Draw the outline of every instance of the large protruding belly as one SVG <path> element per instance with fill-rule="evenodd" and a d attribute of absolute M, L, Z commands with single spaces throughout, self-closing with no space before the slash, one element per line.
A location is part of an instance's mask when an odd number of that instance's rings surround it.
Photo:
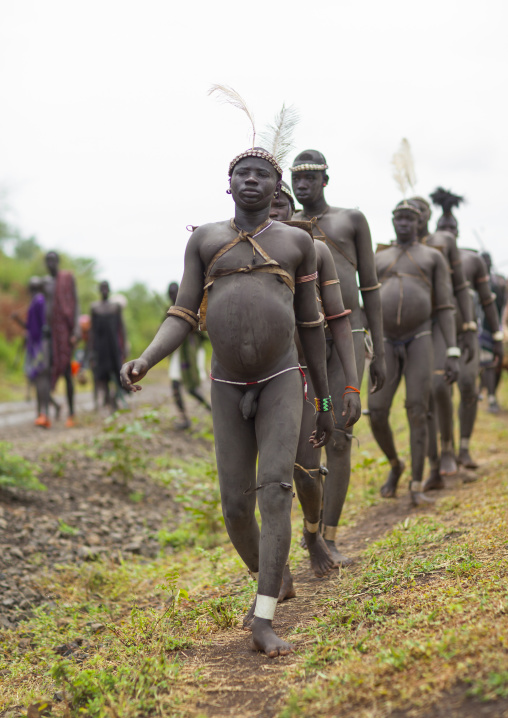
<path fill-rule="evenodd" d="M 273 275 L 263 274 L 236 274 L 216 280 L 209 291 L 206 323 L 214 354 L 213 374 L 220 378 L 241 381 L 253 381 L 298 363 L 294 338 L 295 322 L 292 292 Z"/>
<path fill-rule="evenodd" d="M 409 338 L 427 321 L 431 319 L 432 305 L 430 288 L 423 286 L 422 282 L 416 278 L 406 277 L 391 277 L 383 282 L 381 289 L 381 297 L 384 333 L 390 339 L 404 339 Z"/>

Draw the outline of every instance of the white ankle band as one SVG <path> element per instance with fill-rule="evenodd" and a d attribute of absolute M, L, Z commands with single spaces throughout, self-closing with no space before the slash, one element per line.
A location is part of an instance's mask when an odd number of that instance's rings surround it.
<path fill-rule="evenodd" d="M 337 528 L 336 526 L 329 526 L 323 525 L 323 538 L 326 540 L 334 541 L 336 536 Z"/>
<path fill-rule="evenodd" d="M 470 439 L 468 438 L 461 438 L 460 441 L 460 448 L 462 449 L 466 449 L 466 451 L 469 447 Z"/>
<path fill-rule="evenodd" d="M 446 441 L 441 443 L 441 448 L 442 452 L 452 452 L 453 450 L 453 442 L 451 441 Z"/>
<path fill-rule="evenodd" d="M 421 492 L 422 490 L 422 482 L 420 481 L 412 481 L 410 487 L 411 491 L 416 492 Z"/>
<path fill-rule="evenodd" d="M 257 594 L 256 599 L 256 604 L 254 614 L 255 617 L 257 617 L 269 620 L 273 620 L 274 615 L 277 604 L 277 599 L 269 596 L 261 595 Z"/>
<path fill-rule="evenodd" d="M 320 522 L 319 521 L 316 523 L 312 523 L 304 519 L 304 526 L 306 530 L 310 533 L 317 533 L 319 529 Z"/>

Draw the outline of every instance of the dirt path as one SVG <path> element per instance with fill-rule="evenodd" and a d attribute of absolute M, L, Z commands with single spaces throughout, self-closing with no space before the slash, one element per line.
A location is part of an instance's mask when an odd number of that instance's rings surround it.
<path fill-rule="evenodd" d="M 196 714 L 210 716 L 236 716 L 241 715 L 270 717 L 278 715 L 283 707 L 289 689 L 283 678 L 292 668 L 296 669 L 301 662 L 297 651 L 305 646 L 303 641 L 295 641 L 296 655 L 273 659 L 251 652 L 249 635 L 239 627 L 224 633 L 214 635 L 214 645 L 202 650 L 184 652 L 187 659 L 185 670 L 190 674 L 199 668 L 199 680 L 194 681 L 196 688 L 202 687 L 204 681 L 207 685 L 205 691 L 207 698 L 196 705 Z M 327 614 L 320 599 L 335 597 L 340 600 L 341 590 L 340 570 L 333 572 L 323 579 L 315 579 L 310 570 L 304 567 L 294 574 L 297 598 L 281 603 L 277 609 L 274 626 L 278 634 L 284 637 L 300 627 L 308 626 L 316 617 L 320 618 Z M 340 533 L 341 548 L 354 559 L 358 559 L 367 544 L 382 537 L 394 526 L 409 516 L 419 513 L 432 513 L 433 509 L 420 510 L 412 508 L 407 495 L 395 501 L 389 500 L 367 509 L 355 526 L 343 529 Z M 448 488 L 439 495 L 448 496 L 468 489 L 458 476 L 448 482 Z M 292 682 L 292 688 L 298 687 L 298 683 Z M 354 564 L 348 571 L 355 571 Z"/>

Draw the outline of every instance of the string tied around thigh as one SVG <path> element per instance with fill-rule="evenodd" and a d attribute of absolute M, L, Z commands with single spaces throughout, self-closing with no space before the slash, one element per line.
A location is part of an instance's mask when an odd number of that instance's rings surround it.
<path fill-rule="evenodd" d="M 271 482 L 267 484 L 261 484 L 253 488 L 246 489 L 243 493 L 245 495 L 250 495 L 258 491 L 258 490 L 272 486 L 279 486 L 283 489 L 287 491 L 291 491 L 293 498 L 295 497 L 295 493 L 294 493 L 292 485 L 286 482 Z"/>

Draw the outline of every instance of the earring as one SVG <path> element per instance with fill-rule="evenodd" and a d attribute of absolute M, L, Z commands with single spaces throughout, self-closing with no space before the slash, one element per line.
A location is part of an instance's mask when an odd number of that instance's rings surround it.
<path fill-rule="evenodd" d="M 274 198 L 278 198 L 280 195 L 279 190 L 276 190 L 274 193 Z"/>
<path fill-rule="evenodd" d="M 226 194 L 231 195 L 232 193 L 231 188 L 229 188 L 226 190 Z"/>
<path fill-rule="evenodd" d="M 325 187 L 327 186 L 327 183 L 325 182 L 324 181 L 322 186 Z"/>

